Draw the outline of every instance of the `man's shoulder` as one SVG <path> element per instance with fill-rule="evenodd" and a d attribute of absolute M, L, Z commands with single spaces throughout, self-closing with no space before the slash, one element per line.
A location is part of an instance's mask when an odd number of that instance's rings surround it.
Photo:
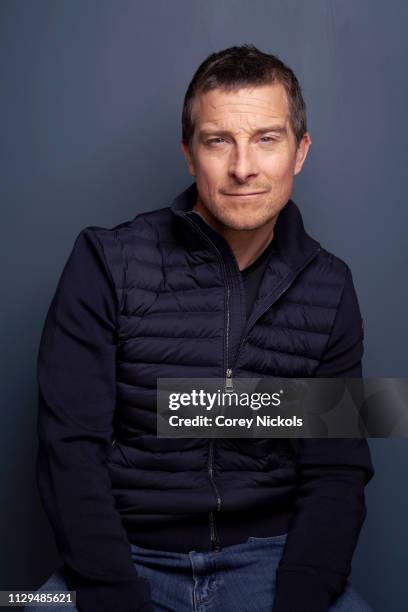
<path fill-rule="evenodd" d="M 101 240 L 114 241 L 122 238 L 127 240 L 130 236 L 144 240 L 152 240 L 157 241 L 160 229 L 167 226 L 170 220 L 171 208 L 169 206 L 149 211 L 141 212 L 131 219 L 119 223 L 111 227 L 106 227 L 94 225 L 90 225 L 84 228 L 82 232 L 88 235 L 95 235 Z"/>
<path fill-rule="evenodd" d="M 319 261 L 327 265 L 332 267 L 337 271 L 341 271 L 345 272 L 349 270 L 349 266 L 346 261 L 337 255 L 320 245 L 320 249 L 318 257 Z"/>
<path fill-rule="evenodd" d="M 107 274 L 118 293 L 118 297 L 122 308 L 124 295 L 124 283 L 130 263 L 139 260 L 145 268 L 149 263 L 156 264 L 158 255 L 161 259 L 161 245 L 163 241 L 162 236 L 168 235 L 169 218 L 171 213 L 169 206 L 161 209 L 139 213 L 133 218 L 109 227 L 97 225 L 89 225 L 80 230 L 75 240 L 70 259 L 78 263 L 78 270 L 88 268 L 88 262 L 99 262 L 93 267 L 93 271 L 105 269 Z M 137 254 L 135 257 L 135 247 L 137 247 Z"/>
<path fill-rule="evenodd" d="M 351 274 L 351 270 L 349 264 L 343 259 L 320 245 L 319 251 L 317 256 L 313 262 L 311 272 L 318 282 L 322 284 L 327 284 L 332 282 L 336 284 L 344 284 L 348 274 Z"/>

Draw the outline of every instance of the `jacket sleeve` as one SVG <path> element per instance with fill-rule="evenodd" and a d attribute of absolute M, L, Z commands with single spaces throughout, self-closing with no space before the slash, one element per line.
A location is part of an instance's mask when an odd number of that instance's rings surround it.
<path fill-rule="evenodd" d="M 351 561 L 366 514 L 364 488 L 374 475 L 368 443 L 365 438 L 320 438 L 298 439 L 297 461 L 300 480 L 294 520 L 291 526 L 277 573 L 276 593 L 273 612 L 326 612 L 343 590 L 351 570 Z M 361 361 L 363 353 L 363 324 L 350 270 L 347 270 L 343 291 L 326 351 L 315 375 L 319 377 L 362 377 Z"/>
<path fill-rule="evenodd" d="M 86 228 L 79 233 L 61 275 L 47 314 L 40 342 L 37 365 L 39 400 L 37 425 L 38 429 L 37 480 L 41 501 L 53 529 L 58 550 L 62 558 L 68 587 L 77 592 L 77 608 L 82 612 L 123 612 L 150 611 L 150 587 L 146 579 L 138 576 L 132 560 L 130 546 L 112 495 L 110 479 L 105 462 L 111 449 L 113 434 L 112 424 L 115 402 L 116 298 L 112 281 L 105 263 L 102 246 L 92 228 Z"/>

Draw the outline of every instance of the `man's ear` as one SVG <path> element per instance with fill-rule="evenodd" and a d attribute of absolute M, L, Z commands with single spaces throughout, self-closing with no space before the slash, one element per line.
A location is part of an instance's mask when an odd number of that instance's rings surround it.
<path fill-rule="evenodd" d="M 193 176 L 195 176 L 195 167 L 193 158 L 192 153 L 188 144 L 188 143 L 182 141 L 181 144 L 182 150 L 186 160 L 188 167 L 189 173 Z"/>
<path fill-rule="evenodd" d="M 296 158 L 295 162 L 294 175 L 298 174 L 301 170 L 304 162 L 306 158 L 309 148 L 312 143 L 309 133 L 305 132 L 298 146 L 296 153 Z"/>

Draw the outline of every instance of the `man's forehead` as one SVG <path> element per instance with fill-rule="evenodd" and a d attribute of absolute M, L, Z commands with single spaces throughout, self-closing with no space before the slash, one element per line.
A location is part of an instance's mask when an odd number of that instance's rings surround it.
<path fill-rule="evenodd" d="M 214 127 L 220 122 L 229 117 L 244 122 L 250 119 L 252 124 L 254 120 L 260 121 L 275 121 L 284 123 L 288 116 L 288 106 L 286 92 L 281 84 L 277 83 L 271 85 L 229 90 L 215 89 L 198 95 L 196 100 L 195 117 L 197 121 L 203 129 Z"/>

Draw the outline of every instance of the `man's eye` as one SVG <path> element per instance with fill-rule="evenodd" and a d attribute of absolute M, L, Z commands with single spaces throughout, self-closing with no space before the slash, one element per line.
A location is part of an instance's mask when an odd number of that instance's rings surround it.
<path fill-rule="evenodd" d="M 264 140 L 264 142 L 276 142 L 277 140 L 277 139 L 272 137 L 266 136 L 260 138 L 262 139 L 260 140 L 265 139 L 267 140 Z"/>
<path fill-rule="evenodd" d="M 214 137 L 216 138 L 212 138 L 208 140 L 207 139 L 207 144 L 219 144 L 220 142 L 225 140 L 221 137 Z"/>

